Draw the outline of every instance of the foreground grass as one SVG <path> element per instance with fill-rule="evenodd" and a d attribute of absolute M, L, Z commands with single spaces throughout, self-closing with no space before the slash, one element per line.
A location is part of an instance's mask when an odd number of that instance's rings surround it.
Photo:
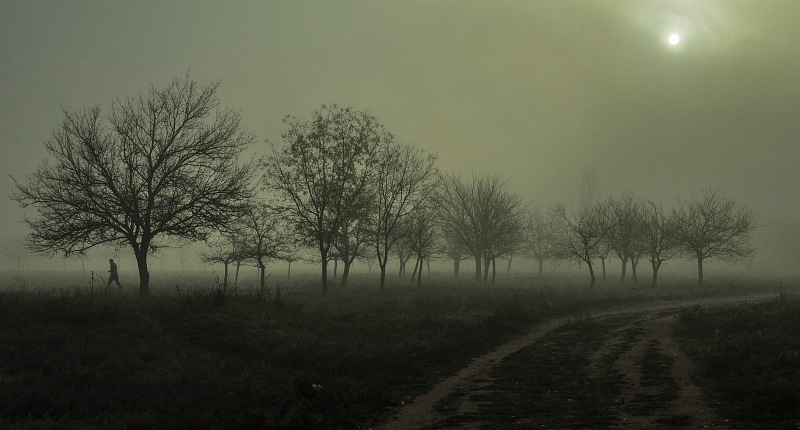
<path fill-rule="evenodd" d="M 721 415 L 747 424 L 748 428 L 777 428 L 794 429 L 800 426 L 800 332 L 800 296 L 788 296 L 783 299 L 761 303 L 717 308 L 697 307 L 683 310 L 676 331 L 683 343 L 688 354 L 697 365 L 697 375 L 700 383 L 718 406 Z"/>
<path fill-rule="evenodd" d="M 584 289 L 522 288 L 454 288 L 398 289 L 381 294 L 373 289 L 355 288 L 322 296 L 297 292 L 281 296 L 250 293 L 222 294 L 212 288 L 156 295 L 146 300 L 127 295 L 91 294 L 85 290 L 58 291 L 0 291 L 0 428 L 123 428 L 127 429 L 190 428 L 367 428 L 384 420 L 395 407 L 427 389 L 433 382 L 465 365 L 471 357 L 490 350 L 540 319 L 571 312 L 578 314 L 592 308 L 628 301 L 658 300 L 696 295 L 712 295 L 714 290 L 616 290 L 587 295 Z"/>

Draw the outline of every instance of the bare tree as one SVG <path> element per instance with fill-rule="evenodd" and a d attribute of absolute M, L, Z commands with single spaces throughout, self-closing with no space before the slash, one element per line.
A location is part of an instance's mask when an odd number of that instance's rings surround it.
<path fill-rule="evenodd" d="M 363 215 L 357 215 L 352 219 L 345 221 L 340 229 L 339 233 L 333 243 L 335 248 L 337 257 L 343 262 L 343 269 L 340 284 L 344 288 L 347 284 L 351 266 L 356 259 L 366 256 L 367 245 L 370 240 L 370 236 L 367 224 L 369 221 L 364 213 Z"/>
<path fill-rule="evenodd" d="M 642 208 L 643 224 L 641 241 L 651 264 L 652 272 L 651 286 L 656 288 L 658 281 L 658 272 L 663 262 L 673 257 L 678 249 L 674 232 L 675 224 L 674 219 L 665 215 L 662 207 L 655 203 L 646 201 Z"/>
<path fill-rule="evenodd" d="M 425 208 L 420 207 L 411 214 L 408 224 L 408 228 L 406 237 L 411 250 L 416 257 L 415 268 L 414 273 L 417 278 L 417 286 L 422 286 L 422 269 L 423 263 L 429 259 L 435 247 L 435 243 L 437 238 L 436 226 L 431 211 Z"/>
<path fill-rule="evenodd" d="M 703 286 L 703 263 L 705 259 L 716 258 L 726 261 L 735 261 L 748 257 L 753 254 L 754 250 L 749 244 L 750 234 L 757 226 L 756 215 L 749 209 L 739 205 L 733 200 L 725 198 L 719 189 L 706 189 L 701 196 L 695 196 L 691 201 L 683 202 L 673 213 L 675 220 L 675 237 L 680 246 L 696 258 L 698 270 L 698 285 Z"/>
<path fill-rule="evenodd" d="M 631 195 L 626 194 L 619 198 L 609 198 L 604 204 L 608 210 L 608 214 L 611 218 L 613 227 L 609 230 L 605 241 L 610 249 L 622 263 L 621 269 L 620 282 L 624 286 L 627 272 L 627 264 L 633 252 L 638 233 L 637 228 L 639 220 L 639 212 L 640 202 Z"/>
<path fill-rule="evenodd" d="M 524 233 L 525 247 L 526 254 L 536 260 L 538 264 L 538 275 L 541 277 L 543 273 L 544 260 L 548 259 L 557 258 L 564 230 L 559 218 L 555 210 L 550 211 L 546 214 L 538 208 L 529 211 L 527 215 Z"/>
<path fill-rule="evenodd" d="M 202 240 L 240 211 L 242 203 L 252 195 L 252 164 L 239 164 L 239 156 L 254 138 L 240 130 L 240 117 L 236 112 L 220 107 L 216 93 L 219 84 L 199 86 L 187 77 L 183 80 L 176 79 L 164 88 L 151 87 L 147 94 L 113 103 L 109 117 L 102 116 L 99 106 L 76 112 L 64 112 L 64 121 L 45 145 L 51 159 L 43 162 L 24 185 L 15 180 L 16 190 L 13 197 L 22 207 L 33 206 L 38 216 L 24 219 L 32 231 L 28 238 L 28 246 L 33 252 L 49 254 L 62 252 L 66 255 L 83 252 L 98 245 L 131 246 L 136 257 L 140 281 L 138 290 L 142 296 L 149 293 L 148 255 L 160 247 L 160 238 L 178 238 L 190 241 Z"/>
<path fill-rule="evenodd" d="M 437 186 L 438 174 L 435 155 L 427 154 L 416 146 L 391 141 L 381 147 L 379 157 L 379 167 L 376 173 L 374 185 L 375 198 L 374 229 L 373 239 L 379 266 L 381 270 L 380 281 L 381 291 L 385 285 L 386 267 L 391 249 L 402 235 L 397 233 L 401 227 L 401 221 L 419 208 L 428 198 Z"/>
<path fill-rule="evenodd" d="M 283 146 L 271 143 L 272 154 L 264 161 L 265 176 L 268 186 L 276 191 L 282 200 L 281 215 L 288 220 L 305 245 L 317 249 L 321 263 L 322 293 L 328 293 L 327 265 L 330 258 L 329 253 L 345 222 L 354 218 L 352 213 L 360 211 L 370 202 L 369 188 L 374 175 L 378 147 L 391 139 L 391 135 L 378 124 L 375 118 L 366 113 L 334 105 L 324 106 L 315 112 L 311 120 L 302 120 L 289 116 L 283 121 L 289 126 L 282 134 Z"/>
<path fill-rule="evenodd" d="M 279 218 L 275 210 L 263 201 L 253 201 L 246 209 L 238 221 L 240 226 L 241 242 L 240 254 L 246 259 L 251 260 L 259 270 L 259 284 L 262 291 L 266 288 L 266 263 L 270 260 L 280 258 L 285 242 L 284 238 L 279 228 Z"/>
<path fill-rule="evenodd" d="M 505 191 L 503 181 L 493 176 L 484 177 L 473 175 L 469 183 L 464 182 L 453 174 L 442 178 L 435 200 L 436 213 L 445 237 L 457 243 L 459 247 L 468 250 L 475 260 L 476 270 L 475 280 L 481 280 L 482 266 L 484 280 L 488 279 L 488 264 L 496 262 L 496 258 L 519 249 L 523 227 L 522 218 L 524 207 L 518 197 Z"/>
<path fill-rule="evenodd" d="M 556 212 L 563 222 L 564 230 L 562 253 L 564 258 L 586 263 L 590 274 L 590 288 L 594 288 L 596 281 L 596 276 L 594 272 L 592 260 L 599 247 L 605 239 L 609 231 L 613 226 L 603 206 L 596 206 L 591 209 L 581 209 L 577 212 L 568 212 L 564 206 L 556 207 Z"/>
<path fill-rule="evenodd" d="M 236 233 L 229 230 L 214 236 L 206 240 L 206 244 L 210 247 L 210 251 L 201 254 L 202 260 L 210 264 L 219 263 L 224 265 L 223 286 L 225 288 L 229 287 L 229 268 L 230 264 L 242 261 L 244 258 L 242 254 L 242 242 Z"/>

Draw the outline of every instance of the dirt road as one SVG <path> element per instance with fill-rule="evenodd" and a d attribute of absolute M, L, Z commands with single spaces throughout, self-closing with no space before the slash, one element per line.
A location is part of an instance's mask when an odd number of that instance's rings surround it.
<path fill-rule="evenodd" d="M 553 332 L 575 322 L 575 316 L 558 318 L 535 325 L 525 334 L 482 356 L 474 358 L 470 364 L 400 409 L 392 419 L 380 428 L 388 430 L 468 428 L 584 428 L 581 419 L 590 416 L 585 428 L 603 427 L 624 428 L 727 428 L 725 420 L 717 416 L 704 399 L 701 391 L 690 378 L 693 366 L 690 360 L 681 352 L 672 336 L 672 328 L 680 307 L 711 306 L 768 299 L 774 295 L 752 295 L 746 296 L 639 304 L 598 311 L 588 315 L 588 319 L 606 321 L 597 333 L 618 333 L 616 340 L 609 338 L 582 355 L 590 355 L 597 362 L 587 367 L 612 372 L 616 377 L 603 379 L 599 374 L 588 376 L 589 380 L 606 385 L 594 394 L 584 384 L 572 387 L 560 385 L 551 377 L 552 385 L 534 381 L 549 365 L 536 363 L 537 349 L 545 349 L 540 341 Z M 560 398 L 570 389 L 575 392 L 556 405 L 565 416 L 576 410 L 585 417 L 541 418 L 532 409 L 532 403 L 542 403 L 541 408 L 547 408 L 546 403 L 536 399 Z M 560 354 L 567 360 L 573 345 L 561 345 L 563 354 L 557 349 L 546 351 L 543 359 L 559 360 Z M 604 404 L 598 398 L 606 397 L 605 402 L 614 406 L 600 410 L 585 409 L 586 402 Z M 561 361 L 561 372 L 570 372 L 568 361 Z M 557 338 L 549 347 L 557 348 Z"/>

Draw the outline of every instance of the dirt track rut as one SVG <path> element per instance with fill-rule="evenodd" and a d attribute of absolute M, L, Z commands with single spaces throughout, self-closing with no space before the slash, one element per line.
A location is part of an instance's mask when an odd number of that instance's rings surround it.
<path fill-rule="evenodd" d="M 691 380 L 692 363 L 680 350 L 672 336 L 672 327 L 675 321 L 674 313 L 663 317 L 666 311 L 676 311 L 682 307 L 718 305 L 740 302 L 750 302 L 767 299 L 772 295 L 752 295 L 745 296 L 632 305 L 594 312 L 587 316 L 594 318 L 604 318 L 621 315 L 640 314 L 638 332 L 629 350 L 617 356 L 614 367 L 623 377 L 623 389 L 614 412 L 618 418 L 613 428 L 726 428 L 725 422 L 708 407 L 699 388 Z M 435 384 L 432 389 L 398 410 L 394 417 L 379 428 L 387 430 L 403 430 L 429 428 L 481 428 L 483 423 L 473 398 L 477 395 L 484 394 L 492 381 L 492 370 L 502 365 L 504 359 L 524 348 L 530 347 L 553 331 L 573 320 L 572 315 L 545 321 L 532 327 L 527 333 L 482 356 L 477 357 L 454 375 Z M 468 414 L 473 418 L 452 427 L 446 424 L 447 419 Z M 650 375 L 657 366 L 671 366 L 671 371 L 666 375 L 662 370 L 654 377 Z M 524 417 L 513 417 L 516 422 L 524 422 Z"/>

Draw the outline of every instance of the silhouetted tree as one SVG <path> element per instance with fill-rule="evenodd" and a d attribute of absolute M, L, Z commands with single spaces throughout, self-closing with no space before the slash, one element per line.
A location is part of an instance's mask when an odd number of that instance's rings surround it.
<path fill-rule="evenodd" d="M 538 275 L 543 276 L 543 270 L 544 260 L 558 257 L 559 247 L 563 240 L 563 227 L 555 210 L 549 211 L 545 214 L 538 208 L 529 211 L 525 220 L 524 241 L 525 239 L 525 251 L 527 255 L 535 259 L 538 264 Z"/>
<path fill-rule="evenodd" d="M 641 210 L 642 202 L 631 195 L 626 194 L 618 198 L 609 198 L 605 203 L 612 227 L 608 232 L 606 241 L 609 247 L 621 261 L 621 268 L 620 283 L 625 285 L 627 263 L 631 260 L 632 273 L 634 273 L 636 263 L 642 254 L 642 248 L 640 242 L 642 221 Z"/>
<path fill-rule="evenodd" d="M 422 267 L 424 262 L 430 258 L 434 248 L 437 237 L 436 226 L 431 211 L 426 208 L 418 207 L 409 217 L 406 236 L 409 247 L 412 252 L 416 257 L 415 268 L 414 273 L 417 278 L 417 286 L 422 286 Z"/>
<path fill-rule="evenodd" d="M 663 262 L 673 257 L 677 250 L 677 244 L 675 234 L 675 222 L 674 218 L 665 215 L 662 207 L 656 203 L 650 202 L 645 202 L 642 207 L 643 224 L 641 240 L 651 265 L 652 271 L 652 275 L 651 286 L 657 286 L 658 280 L 658 272 Z"/>
<path fill-rule="evenodd" d="M 310 120 L 301 120 L 288 115 L 284 120 L 288 128 L 282 134 L 283 146 L 271 143 L 272 154 L 265 159 L 265 176 L 268 186 L 276 191 L 281 200 L 281 216 L 288 220 L 305 245 L 316 249 L 320 256 L 323 294 L 328 292 L 327 264 L 330 258 L 329 253 L 345 222 L 354 218 L 352 213 L 362 211 L 370 202 L 369 186 L 373 180 L 378 146 L 392 139 L 375 118 L 365 113 L 334 105 L 324 106 L 315 112 Z"/>
<path fill-rule="evenodd" d="M 244 257 L 241 250 L 243 244 L 241 240 L 235 232 L 230 231 L 226 231 L 206 240 L 206 244 L 209 246 L 210 250 L 201 254 L 202 260 L 208 263 L 220 263 L 224 265 L 223 287 L 227 288 L 229 285 L 229 268 L 230 264 L 242 261 Z"/>
<path fill-rule="evenodd" d="M 443 176 L 434 200 L 436 216 L 446 237 L 456 243 L 462 248 L 468 250 L 475 260 L 476 270 L 475 280 L 481 280 L 482 262 L 493 263 L 496 258 L 518 249 L 522 240 L 523 221 L 522 215 L 524 208 L 519 197 L 504 191 L 504 184 L 499 178 L 491 176 L 485 177 L 473 175 L 468 184 L 454 175 Z M 488 276 L 488 263 L 483 273 L 485 280 Z"/>
<path fill-rule="evenodd" d="M 414 146 L 391 141 L 379 148 L 379 162 L 373 186 L 375 203 L 373 218 L 373 237 L 376 254 L 381 271 L 380 288 L 384 289 L 387 262 L 391 249 L 402 236 L 399 232 L 402 220 L 423 205 L 437 186 L 438 174 L 436 167 L 436 156 L 429 154 Z"/>
<path fill-rule="evenodd" d="M 240 253 L 244 258 L 252 261 L 259 270 L 259 284 L 262 291 L 266 288 L 266 263 L 270 260 L 279 258 L 285 244 L 285 235 L 281 232 L 278 213 L 264 201 L 253 201 L 242 214 L 238 221 L 240 227 L 241 243 Z"/>
<path fill-rule="evenodd" d="M 698 270 L 698 285 L 703 286 L 703 263 L 705 259 L 716 258 L 726 261 L 734 261 L 748 257 L 755 251 L 749 244 L 750 234 L 757 226 L 756 215 L 749 209 L 739 205 L 733 200 L 725 198 L 719 189 L 708 189 L 700 196 L 696 196 L 690 201 L 684 202 L 674 210 L 675 224 L 674 229 L 675 237 L 680 246 L 696 258 Z"/>
<path fill-rule="evenodd" d="M 568 212 L 564 206 L 557 207 L 556 212 L 563 222 L 564 230 L 562 253 L 564 258 L 586 263 L 590 274 L 590 288 L 594 287 L 596 280 L 592 262 L 593 256 L 597 253 L 597 249 L 605 239 L 609 231 L 613 226 L 603 205 L 596 205 L 590 209 L 581 209 L 577 212 Z"/>
<path fill-rule="evenodd" d="M 136 258 L 140 280 L 139 293 L 145 296 L 149 291 L 148 255 L 159 248 L 161 237 L 178 238 L 191 241 L 203 240 L 218 227 L 224 225 L 240 211 L 243 202 L 252 195 L 252 164 L 239 164 L 239 156 L 253 138 L 240 130 L 240 119 L 237 113 L 226 108 L 220 109 L 217 94 L 218 83 L 200 87 L 187 77 L 183 80 L 176 79 L 162 89 L 152 87 L 146 95 L 114 102 L 108 116 L 102 116 L 99 106 L 76 112 L 64 112 L 64 121 L 45 145 L 51 159 L 43 162 L 25 184 L 17 182 L 13 198 L 23 207 L 33 206 L 39 214 L 25 220 L 32 230 L 27 245 L 34 252 L 52 254 L 59 252 L 69 255 L 103 244 L 132 247 Z"/>

